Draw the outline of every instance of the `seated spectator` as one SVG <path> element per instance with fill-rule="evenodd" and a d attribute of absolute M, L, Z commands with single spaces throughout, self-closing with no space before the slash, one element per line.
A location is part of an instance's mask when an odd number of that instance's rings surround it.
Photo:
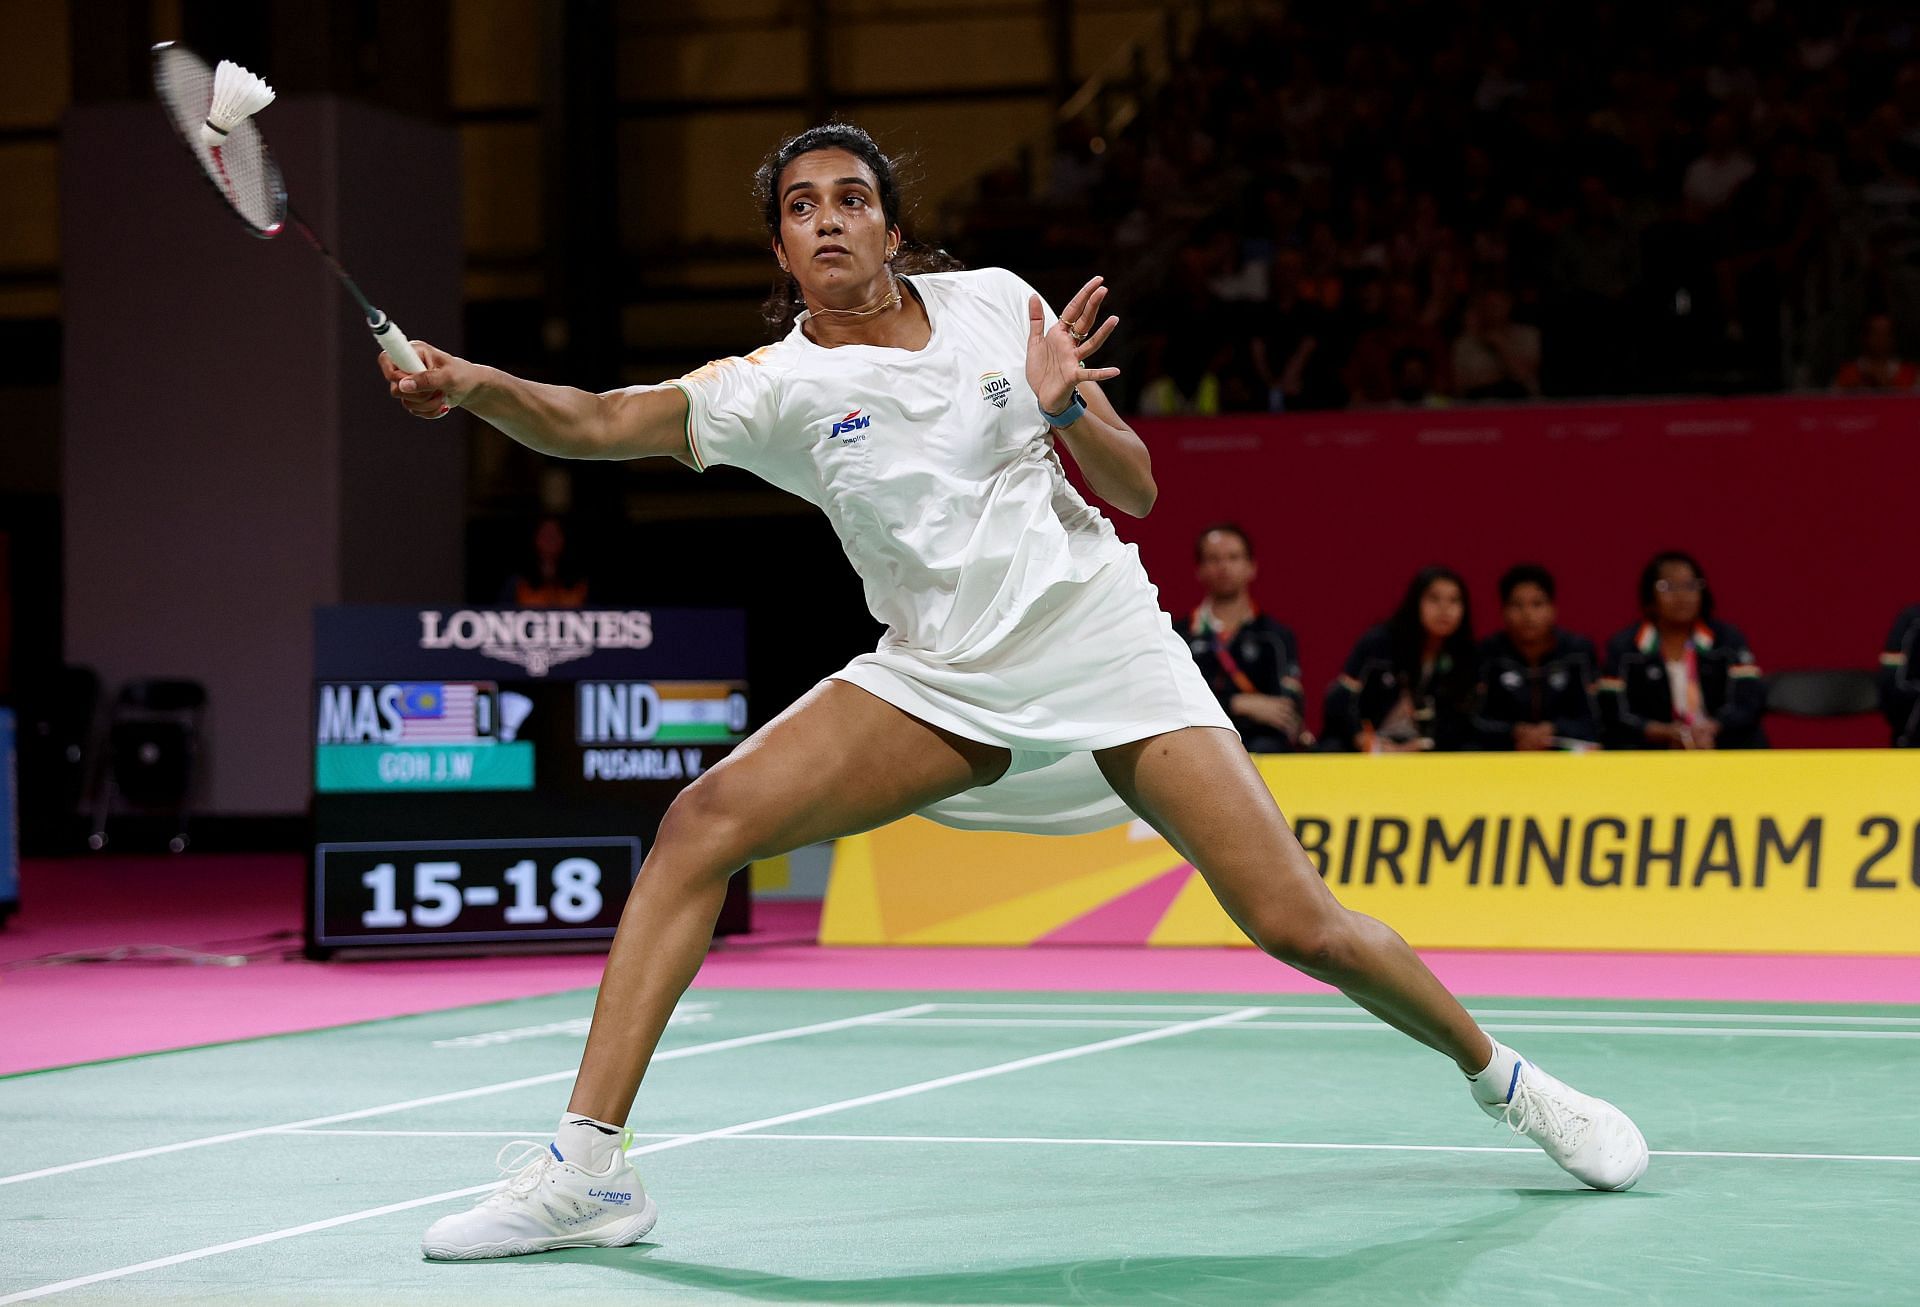
<path fill-rule="evenodd" d="M 520 570 L 505 581 L 497 601 L 500 605 L 524 608 L 580 607 L 588 602 L 589 580 L 579 571 L 562 522 L 557 516 L 540 519 L 531 538 L 529 552 Z"/>
<path fill-rule="evenodd" d="M 1083 206 L 1100 180 L 1099 154 L 1091 147 L 1098 133 L 1083 115 L 1056 124 L 1054 148 L 1048 171 L 1045 199 L 1051 204 L 1065 208 Z"/>
<path fill-rule="evenodd" d="M 1479 652 L 1480 681 L 1475 726 L 1481 747 L 1492 750 L 1534 751 L 1585 747 L 1600 740 L 1598 710 L 1594 695 L 1598 659 L 1591 640 L 1558 629 L 1554 577 L 1538 564 L 1521 564 L 1509 569 L 1499 580 L 1504 628 L 1481 644 Z"/>
<path fill-rule="evenodd" d="M 1271 258 L 1269 299 L 1252 311 L 1248 343 L 1251 370 L 1265 388 L 1268 411 L 1337 408 L 1346 400 L 1339 381 L 1339 368 L 1331 360 L 1339 345 L 1336 325 L 1322 305 L 1307 297 L 1305 260 L 1298 250 L 1280 249 Z"/>
<path fill-rule="evenodd" d="M 1249 753 L 1288 753 L 1311 741 L 1304 731 L 1304 696 L 1300 677 L 1297 640 L 1290 629 L 1260 611 L 1249 594 L 1257 572 L 1250 536 L 1236 524 L 1224 523 L 1204 530 L 1195 543 L 1196 572 L 1208 595 L 1181 630 L 1203 675 L 1240 733 Z"/>
<path fill-rule="evenodd" d="M 1889 635 L 1881 660 L 1879 684 L 1880 704 L 1892 730 L 1892 747 L 1920 748 L 1920 605 L 1914 605 L 1901 613 Z"/>
<path fill-rule="evenodd" d="M 1708 122 L 1704 151 L 1689 164 L 1683 178 L 1682 193 L 1687 215 L 1699 222 L 1711 219 L 1724 209 L 1735 193 L 1755 172 L 1754 160 L 1740 145 L 1738 123 L 1730 112 L 1722 111 L 1714 113 Z"/>
<path fill-rule="evenodd" d="M 1390 407 L 1432 409 L 1447 407 L 1448 400 L 1435 392 L 1430 365 L 1430 356 L 1423 350 L 1412 347 L 1405 347 L 1395 352 L 1392 361 L 1393 390 Z"/>
<path fill-rule="evenodd" d="M 1216 416 L 1223 410 L 1221 373 L 1232 359 L 1230 343 L 1200 340 L 1197 332 L 1176 337 L 1162 333 L 1147 337 L 1141 371 L 1145 378 L 1136 407 L 1144 416 Z"/>
<path fill-rule="evenodd" d="M 1404 362 L 1402 351 L 1413 350 L 1422 358 L 1428 387 L 1440 396 L 1452 393 L 1447 374 L 1447 344 L 1437 329 L 1423 319 L 1419 291 L 1413 281 L 1398 277 L 1385 287 L 1384 321 L 1358 335 L 1347 369 L 1347 384 L 1356 401 L 1383 405 L 1396 399 L 1402 377 L 1395 374 Z"/>
<path fill-rule="evenodd" d="M 1601 177 L 1590 175 L 1579 180 L 1577 206 L 1567 225 L 1558 233 L 1550 251 L 1549 303 L 1555 307 L 1546 331 L 1554 346 L 1548 376 L 1556 393 L 1581 395 L 1615 393 L 1627 388 L 1635 342 L 1632 327 L 1632 296 L 1640 277 L 1640 236 L 1626 218 L 1623 204 Z"/>
<path fill-rule="evenodd" d="M 1504 290 L 1486 290 L 1476 297 L 1466 316 L 1464 332 L 1454 341 L 1452 355 L 1454 383 L 1458 394 L 1465 399 L 1524 399 L 1540 395 L 1541 344 L 1538 328 L 1512 321 L 1512 299 Z"/>
<path fill-rule="evenodd" d="M 1891 391 L 1912 391 L 1920 380 L 1920 367 L 1898 356 L 1894 321 L 1890 314 L 1880 313 L 1870 317 L 1864 330 L 1861 355 L 1840 368 L 1833 383 L 1836 388 L 1846 390 Z"/>
<path fill-rule="evenodd" d="M 1616 634 L 1609 643 L 1600 690 L 1608 747 L 1634 749 L 1717 749 L 1760 748 L 1768 745 L 1760 724 L 1766 700 L 1758 666 L 1743 634 L 1714 615 L 1714 597 L 1700 566 L 1688 553 L 1670 551 L 1656 555 L 1644 568 L 1638 585 L 1643 621 Z"/>
<path fill-rule="evenodd" d="M 1470 749 L 1473 745 L 1472 707 L 1477 678 L 1468 592 L 1463 579 L 1449 568 L 1433 566 L 1416 573 L 1395 613 L 1386 623 L 1370 628 L 1355 646 L 1325 700 L 1325 737 L 1330 747 L 1366 752 Z"/>

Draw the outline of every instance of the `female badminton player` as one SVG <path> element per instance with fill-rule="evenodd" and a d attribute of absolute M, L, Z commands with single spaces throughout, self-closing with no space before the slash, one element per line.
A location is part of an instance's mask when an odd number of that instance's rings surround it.
<path fill-rule="evenodd" d="M 597 394 L 519 379 L 415 342 L 427 370 L 410 377 L 381 360 L 393 394 L 417 417 L 461 406 L 536 451 L 574 459 L 673 457 L 696 468 L 741 466 L 826 513 L 886 630 L 879 646 L 818 685 L 680 794 L 664 818 L 612 944 L 579 1073 L 553 1141 L 508 1164 L 513 1176 L 472 1209 L 435 1222 L 422 1240 L 428 1258 L 473 1259 L 639 1241 L 658 1216 L 622 1149 L 623 1126 L 670 1012 L 703 963 L 729 874 L 749 861 L 876 827 L 915 812 L 962 827 L 1064 832 L 1100 829 L 1139 814 L 1191 862 L 1251 941 L 1459 1065 L 1475 1100 L 1592 1188 L 1624 1190 L 1641 1177 L 1649 1156 L 1642 1135 L 1618 1108 L 1568 1087 L 1488 1036 L 1389 926 L 1341 907 L 1316 873 L 1164 612 L 1136 554 L 1065 477 L 1055 444 L 1064 443 L 1097 498 L 1131 516 L 1146 515 L 1157 497 L 1146 447 L 1099 389 L 1118 369 L 1089 365 L 1118 320 L 1099 316 L 1107 289 L 1089 280 L 1056 317 L 1021 278 L 1000 269 L 906 273 L 893 165 L 863 130 L 831 123 L 785 141 L 756 176 L 766 226 L 798 320 L 779 342 L 666 383 Z"/>

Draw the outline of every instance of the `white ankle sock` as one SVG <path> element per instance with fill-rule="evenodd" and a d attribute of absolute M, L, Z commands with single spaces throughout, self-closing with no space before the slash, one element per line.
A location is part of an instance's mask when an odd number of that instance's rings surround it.
<path fill-rule="evenodd" d="M 555 1135 L 554 1147 L 563 1160 L 595 1175 L 606 1173 L 622 1151 L 623 1128 L 575 1113 L 567 1113 L 562 1116 Z"/>
<path fill-rule="evenodd" d="M 1468 1077 L 1475 1097 L 1485 1104 L 1502 1104 L 1507 1103 L 1517 1082 L 1518 1070 L 1524 1058 L 1497 1040 L 1491 1040 L 1492 1054 L 1488 1065 L 1478 1073 Z"/>

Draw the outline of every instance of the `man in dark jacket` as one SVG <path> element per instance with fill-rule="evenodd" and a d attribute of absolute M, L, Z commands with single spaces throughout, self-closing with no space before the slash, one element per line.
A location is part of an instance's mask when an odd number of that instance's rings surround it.
<path fill-rule="evenodd" d="M 1251 540 L 1242 528 L 1228 522 L 1202 531 L 1195 544 L 1196 571 L 1208 595 L 1180 630 L 1208 684 L 1232 719 L 1250 753 L 1292 752 L 1311 740 L 1305 733 L 1297 640 L 1289 628 L 1261 612 L 1250 597 L 1250 586 L 1256 574 Z"/>
<path fill-rule="evenodd" d="M 1714 616 L 1714 597 L 1699 564 L 1688 554 L 1671 550 L 1655 556 L 1643 570 L 1638 587 L 1644 621 L 1615 635 L 1608 645 L 1600 693 L 1608 747 L 1632 749 L 1728 749 L 1768 747 L 1761 723 L 1766 697 L 1754 656 L 1740 630 Z"/>
<path fill-rule="evenodd" d="M 1920 604 L 1903 610 L 1893 627 L 1880 660 L 1879 689 L 1880 704 L 1892 730 L 1893 747 L 1920 748 Z"/>
<path fill-rule="evenodd" d="M 1480 645 L 1480 677 L 1474 726 L 1481 749 L 1527 751 L 1586 747 L 1600 741 L 1600 729 L 1594 691 L 1598 661 L 1592 641 L 1557 628 L 1556 589 L 1552 574 L 1538 564 L 1520 564 L 1508 570 L 1499 581 L 1504 628 Z"/>

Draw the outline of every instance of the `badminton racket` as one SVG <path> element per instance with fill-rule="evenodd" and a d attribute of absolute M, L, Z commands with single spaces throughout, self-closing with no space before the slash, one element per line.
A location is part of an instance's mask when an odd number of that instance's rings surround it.
<path fill-rule="evenodd" d="M 282 172 L 252 116 L 271 102 L 274 93 L 262 80 L 237 65 L 223 61 L 217 72 L 179 42 L 165 42 L 152 47 L 155 92 L 175 132 L 207 180 L 249 232 L 262 239 L 271 239 L 290 226 L 305 239 L 358 305 L 378 346 L 403 372 L 422 372 L 425 366 L 405 335 L 386 313 L 372 304 L 338 259 L 290 204 Z"/>

